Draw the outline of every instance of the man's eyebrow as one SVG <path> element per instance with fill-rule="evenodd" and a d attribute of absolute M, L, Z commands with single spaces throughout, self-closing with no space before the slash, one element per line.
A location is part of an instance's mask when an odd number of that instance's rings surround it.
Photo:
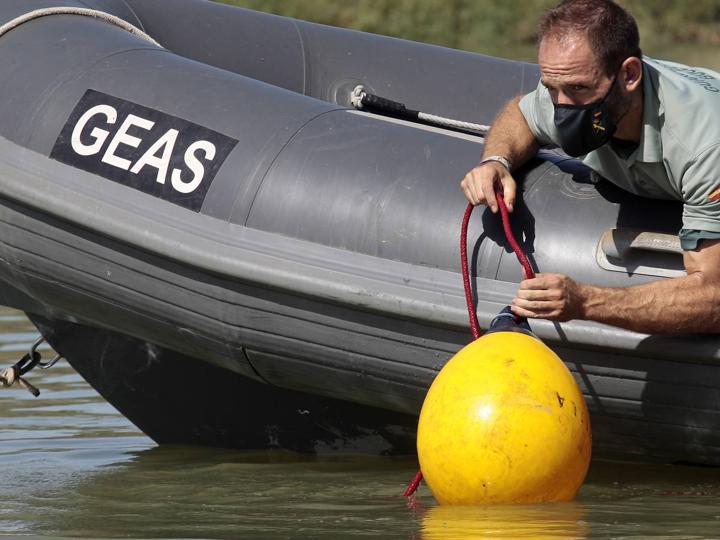
<path fill-rule="evenodd" d="M 559 86 L 575 86 L 592 87 L 592 82 L 586 79 L 564 80 L 560 82 L 553 83 L 541 78 L 540 83 L 547 88 L 551 89 L 555 88 Z"/>

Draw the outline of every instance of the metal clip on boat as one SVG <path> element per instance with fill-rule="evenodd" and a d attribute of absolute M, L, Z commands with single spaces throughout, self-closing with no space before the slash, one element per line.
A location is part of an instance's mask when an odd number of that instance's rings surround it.
<path fill-rule="evenodd" d="M 51 360 L 43 362 L 41 353 L 37 350 L 40 345 L 46 341 L 43 337 L 39 337 L 32 345 L 27 353 L 13 365 L 1 371 L 0 372 L 0 386 L 5 387 L 9 387 L 17 383 L 36 397 L 40 396 L 40 390 L 32 384 L 27 381 L 23 376 L 32 370 L 36 367 L 44 370 L 52 367 L 63 357 L 57 353 Z"/>

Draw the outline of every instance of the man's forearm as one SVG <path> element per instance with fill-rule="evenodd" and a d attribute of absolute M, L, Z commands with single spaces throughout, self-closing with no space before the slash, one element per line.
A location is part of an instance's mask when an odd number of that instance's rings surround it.
<path fill-rule="evenodd" d="M 508 103 L 495 120 L 490 131 L 486 137 L 483 156 L 499 155 L 508 158 L 513 164 L 513 168 L 519 167 L 536 154 L 538 147 L 535 137 L 530 130 L 518 104 L 521 98 L 517 97 Z"/>
<path fill-rule="evenodd" d="M 684 277 L 669 279 L 626 288 L 607 288 L 584 284 L 580 286 L 583 319 L 593 320 L 645 333 L 657 334 L 720 333 L 720 290 L 716 284 L 707 283 L 701 274 L 693 274 Z"/>

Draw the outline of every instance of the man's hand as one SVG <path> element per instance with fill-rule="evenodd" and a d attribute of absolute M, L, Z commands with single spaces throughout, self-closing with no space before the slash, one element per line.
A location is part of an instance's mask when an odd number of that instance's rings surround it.
<path fill-rule="evenodd" d="M 533 279 L 525 280 L 520 283 L 517 295 L 513 300 L 511 308 L 514 314 L 528 318 L 541 318 L 563 322 L 584 317 L 585 286 L 562 274 L 550 273 L 540 273 Z"/>
<path fill-rule="evenodd" d="M 490 131 L 485 138 L 483 156 L 503 156 L 516 168 L 521 166 L 537 152 L 538 144 L 519 107 L 520 95 L 507 103 L 493 123 Z M 497 213 L 498 207 L 495 195 L 495 187 L 501 188 L 508 211 L 512 212 L 516 197 L 516 183 L 510 172 L 499 162 L 489 161 L 472 169 L 461 182 L 461 187 L 467 199 L 474 205 L 487 204 L 493 213 Z"/>
<path fill-rule="evenodd" d="M 461 188 L 469 202 L 474 205 L 487 204 L 493 213 L 497 213 L 498 205 L 495 194 L 495 186 L 501 187 L 504 199 L 509 212 L 512 212 L 516 195 L 516 182 L 510 173 L 500 162 L 489 161 L 472 169 L 461 181 Z"/>

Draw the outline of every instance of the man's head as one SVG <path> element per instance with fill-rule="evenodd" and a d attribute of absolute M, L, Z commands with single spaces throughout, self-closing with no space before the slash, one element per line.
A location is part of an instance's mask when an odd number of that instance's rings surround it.
<path fill-rule="evenodd" d="M 641 57 L 638 26 L 631 14 L 611 0 L 565 0 L 545 14 L 539 23 L 538 38 L 540 45 L 545 40 L 554 38 L 562 40 L 572 37 L 585 37 L 599 67 L 606 75 L 611 76 L 617 71 L 624 60 L 630 57 Z"/>
<path fill-rule="evenodd" d="M 633 91 L 637 85 L 624 89 L 626 76 L 630 75 L 630 83 L 639 81 L 641 70 L 639 35 L 635 20 L 629 13 L 611 0 L 566 0 L 544 15 L 540 22 L 538 35 L 539 45 L 539 61 L 544 82 L 550 88 L 554 102 L 564 104 L 584 104 L 596 100 L 607 92 L 617 76 L 621 75 L 618 82 L 621 89 Z M 631 73 L 625 73 L 629 66 Z"/>
<path fill-rule="evenodd" d="M 556 125 L 558 121 L 558 105 L 561 110 L 559 114 L 566 118 L 571 115 L 570 121 L 574 123 L 580 112 L 571 110 L 572 107 L 597 104 L 597 109 L 587 113 L 585 121 L 602 109 L 605 123 L 614 133 L 617 126 L 620 135 L 628 129 L 622 122 L 631 110 L 642 104 L 642 66 L 637 25 L 630 14 L 611 0 L 566 0 L 545 14 L 539 25 L 539 61 L 543 85 L 547 86 L 556 109 Z M 637 114 L 633 114 L 633 124 L 638 124 Z M 637 126 L 633 125 L 631 131 L 636 131 Z"/>

